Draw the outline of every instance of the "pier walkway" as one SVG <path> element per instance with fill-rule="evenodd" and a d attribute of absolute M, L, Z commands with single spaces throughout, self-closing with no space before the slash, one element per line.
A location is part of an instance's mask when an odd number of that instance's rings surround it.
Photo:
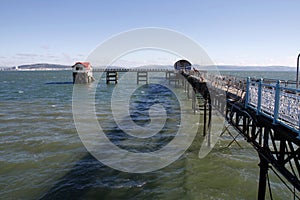
<path fill-rule="evenodd" d="M 117 67 L 113 68 L 93 68 L 93 72 L 113 72 L 111 71 L 120 72 L 173 72 L 174 70 L 175 69 L 161 68 L 144 68 L 140 67 L 134 68 L 128 68 Z"/>

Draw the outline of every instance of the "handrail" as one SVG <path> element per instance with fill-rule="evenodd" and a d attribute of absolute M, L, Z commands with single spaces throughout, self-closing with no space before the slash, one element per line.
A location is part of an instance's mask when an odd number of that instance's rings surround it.
<path fill-rule="evenodd" d="M 300 100 L 300 89 L 291 88 L 280 86 L 281 82 L 277 81 L 276 85 L 263 83 L 263 78 L 259 82 L 251 81 L 250 76 L 247 80 L 246 91 L 246 95 L 245 108 L 250 108 L 254 109 L 259 116 L 261 114 L 273 120 L 273 124 L 281 124 L 294 131 L 298 133 L 300 139 L 300 106 L 299 108 Z"/>

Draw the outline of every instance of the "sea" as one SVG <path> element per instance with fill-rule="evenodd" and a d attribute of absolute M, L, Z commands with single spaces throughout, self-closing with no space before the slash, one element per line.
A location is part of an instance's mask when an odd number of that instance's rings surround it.
<path fill-rule="evenodd" d="M 106 165 L 94 156 L 84 144 L 76 128 L 72 111 L 73 95 L 72 71 L 0 71 L 0 199 L 132 199 L 253 199 L 257 199 L 259 171 L 259 158 L 254 148 L 241 138 L 237 139 L 241 147 L 235 143 L 227 147 L 232 138 L 226 134 L 220 138 L 212 150 L 204 158 L 199 158 L 199 150 L 203 141 L 203 123 L 198 124 L 196 135 L 192 143 L 177 160 L 162 168 L 143 173 L 125 172 Z M 111 100 L 114 90 L 122 85 L 136 84 L 135 73 L 129 79 L 124 79 L 117 84 L 106 84 L 104 76 L 99 73 L 94 73 L 94 77 L 99 77 L 99 82 L 91 84 L 96 87 L 95 104 L 95 110 L 98 122 L 104 128 L 108 138 L 119 148 L 133 152 L 154 152 L 169 144 L 176 135 L 176 131 L 180 125 L 180 104 L 177 102 L 183 100 L 189 102 L 183 88 L 170 84 L 170 89 L 176 91 L 177 97 L 165 87 L 160 87 L 158 83 L 168 84 L 164 73 L 157 73 L 153 78 L 156 84 L 143 85 L 135 91 L 128 101 L 121 102 L 125 108 L 129 108 L 131 117 L 135 124 L 143 126 L 151 123 L 148 110 L 154 103 L 159 103 L 166 107 L 167 119 L 163 131 L 149 139 L 132 140 L 131 136 L 126 135 L 114 121 L 111 105 Z M 269 176 L 272 195 L 273 199 L 292 199 L 292 194 L 271 170 Z M 224 72 L 225 74 L 238 75 L 244 77 L 248 76 L 294 80 L 295 73 L 289 72 Z M 197 118 L 202 114 L 197 112 L 190 116 Z M 128 93 L 126 87 L 122 87 L 122 93 Z M 265 197 L 270 198 L 269 188 Z M 122 158 L 114 162 L 124 162 Z M 82 86 L 88 90 L 90 85 Z M 233 129 L 231 134 L 237 134 Z"/>

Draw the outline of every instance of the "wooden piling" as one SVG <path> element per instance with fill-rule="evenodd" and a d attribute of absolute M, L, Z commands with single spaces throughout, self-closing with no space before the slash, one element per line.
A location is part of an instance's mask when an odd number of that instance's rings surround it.
<path fill-rule="evenodd" d="M 114 82 L 116 85 L 118 82 L 118 72 L 116 71 L 107 71 L 106 74 L 106 84 L 110 84 L 110 82 Z"/>
<path fill-rule="evenodd" d="M 174 82 L 175 86 L 178 85 L 179 85 L 179 80 L 180 82 L 178 74 L 173 72 L 170 72 L 169 75 L 169 84 L 171 84 L 171 82 Z"/>
<path fill-rule="evenodd" d="M 148 72 L 144 71 L 139 71 L 141 72 L 137 72 L 137 84 L 139 84 L 141 82 L 146 82 L 144 83 L 148 84 Z"/>

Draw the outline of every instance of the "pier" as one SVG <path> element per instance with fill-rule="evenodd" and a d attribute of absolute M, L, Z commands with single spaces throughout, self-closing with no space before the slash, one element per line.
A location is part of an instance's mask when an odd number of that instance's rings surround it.
<path fill-rule="evenodd" d="M 164 69 L 141 69 L 137 68 L 129 69 L 122 68 L 118 69 L 94 69 L 94 71 L 100 71 L 108 73 L 115 72 L 137 72 L 137 84 L 142 83 L 148 83 L 148 73 L 153 72 L 165 72 L 170 84 L 182 86 L 187 93 L 188 98 L 192 100 L 192 106 L 196 114 L 197 110 L 204 112 L 204 122 L 203 135 L 207 135 L 210 124 L 212 112 L 212 108 L 216 109 L 223 115 L 227 122 L 224 126 L 221 136 L 227 133 L 232 137 L 232 141 L 227 145 L 229 146 L 235 142 L 240 146 L 236 138 L 242 136 L 257 152 L 260 160 L 259 167 L 260 171 L 258 188 L 258 199 L 265 199 L 267 186 L 271 189 L 268 180 L 268 171 L 272 170 L 293 194 L 295 199 L 299 199 L 300 183 L 300 110 L 300 90 L 295 88 L 295 81 L 284 81 L 268 79 L 261 79 L 245 78 L 230 76 L 219 76 L 213 75 L 206 71 L 179 69 L 170 70 Z M 235 129 L 238 134 L 234 135 L 230 133 L 229 127 Z M 191 95 L 190 91 L 196 92 Z M 221 96 L 225 94 L 225 99 Z"/>
<path fill-rule="evenodd" d="M 151 68 L 95 68 L 94 67 L 93 72 L 105 72 L 106 74 L 106 83 L 108 84 L 112 82 L 116 84 L 118 83 L 118 73 L 121 72 L 135 72 L 137 75 L 137 84 L 143 83 L 147 84 L 149 79 L 148 78 L 148 72 L 165 72 L 166 74 L 166 78 L 172 76 L 170 75 L 174 75 L 174 71 L 173 69 L 169 69 Z M 179 80 L 175 77 L 174 81 L 178 81 Z"/>
<path fill-rule="evenodd" d="M 265 195 L 268 181 L 268 170 L 272 170 L 282 181 L 294 195 L 294 198 L 300 198 L 296 194 L 296 189 L 299 193 L 300 187 L 300 164 L 299 160 L 300 156 L 300 117 L 300 107 L 300 90 L 290 87 L 286 87 L 288 82 L 266 80 L 266 84 L 263 79 L 257 80 L 249 78 L 243 79 L 234 77 L 218 76 L 211 76 L 206 72 L 200 72 L 196 74 L 193 72 L 181 72 L 193 86 L 196 92 L 200 93 L 209 105 L 217 109 L 226 118 L 228 125 L 224 127 L 222 134 L 228 131 L 228 126 L 232 126 L 237 131 L 239 135 L 243 136 L 247 142 L 251 144 L 257 152 L 260 160 L 259 166 L 260 170 L 259 181 L 258 199 L 265 199 Z M 226 102 L 222 101 L 219 97 L 217 96 L 226 91 Z M 282 175 L 293 187 L 287 185 L 281 177 Z M 230 144 L 236 141 L 237 136 L 231 135 L 233 140 Z"/>

